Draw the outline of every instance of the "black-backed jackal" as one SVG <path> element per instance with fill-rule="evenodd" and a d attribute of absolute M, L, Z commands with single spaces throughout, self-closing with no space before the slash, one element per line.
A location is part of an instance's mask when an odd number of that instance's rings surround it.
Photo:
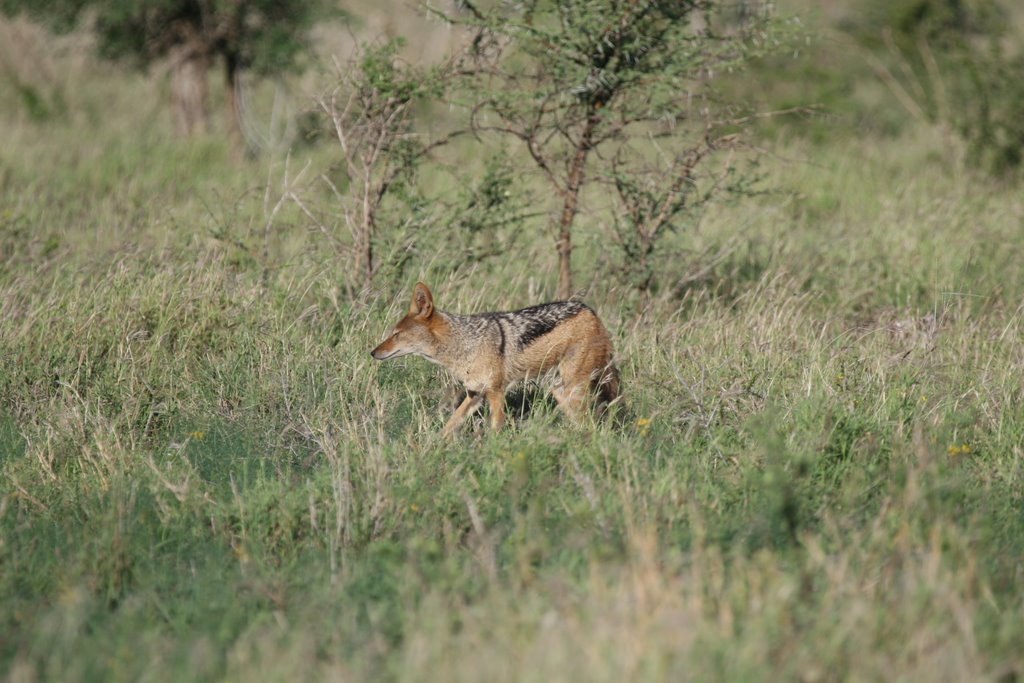
<path fill-rule="evenodd" d="M 504 397 L 506 389 L 514 383 L 537 377 L 553 368 L 558 367 L 560 381 L 552 393 L 563 412 L 575 421 L 588 404 L 595 402 L 601 413 L 620 395 L 619 374 L 613 363 L 611 342 L 605 327 L 592 309 L 576 300 L 542 304 L 510 312 L 494 312 L 471 315 L 455 315 L 435 309 L 431 292 L 423 283 L 416 283 L 409 312 L 370 354 L 379 361 L 416 353 L 446 368 L 465 385 L 468 394 L 444 427 L 443 434 L 449 436 L 487 399 L 492 429 L 501 429 L 505 422 Z"/>

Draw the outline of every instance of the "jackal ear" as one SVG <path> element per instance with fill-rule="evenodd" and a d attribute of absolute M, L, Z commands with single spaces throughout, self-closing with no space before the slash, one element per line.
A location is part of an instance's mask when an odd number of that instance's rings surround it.
<path fill-rule="evenodd" d="M 410 314 L 423 318 L 429 318 L 432 314 L 434 309 L 432 295 L 429 289 L 425 284 L 418 282 L 414 288 L 410 310 Z"/>

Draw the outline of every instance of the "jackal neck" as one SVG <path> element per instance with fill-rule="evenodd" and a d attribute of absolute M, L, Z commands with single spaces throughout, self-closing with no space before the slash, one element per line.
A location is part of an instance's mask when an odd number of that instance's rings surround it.
<path fill-rule="evenodd" d="M 471 347 L 469 335 L 465 333 L 464 316 L 446 313 L 435 309 L 431 322 L 431 330 L 436 341 L 433 360 L 439 364 L 448 368 L 452 368 L 465 358 Z"/>

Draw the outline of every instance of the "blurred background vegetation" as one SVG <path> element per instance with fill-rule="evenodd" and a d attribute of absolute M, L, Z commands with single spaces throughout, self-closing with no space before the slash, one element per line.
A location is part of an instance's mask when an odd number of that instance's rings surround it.
<path fill-rule="evenodd" d="M 681 3 L 649 25 L 635 23 L 632 38 L 621 31 L 623 60 L 598 67 L 573 61 L 601 43 L 605 6 L 586 3 L 527 3 L 516 10 L 483 12 L 472 4 L 416 7 L 260 0 L 233 1 L 5 0 L 3 69 L 6 116 L 18 126 L 11 136 L 41 131 L 119 131 L 113 120 L 130 112 L 142 114 L 141 132 L 126 121 L 115 147 L 141 137 L 182 154 L 216 154 L 225 144 L 230 158 L 254 168 L 298 154 L 313 166 L 300 178 L 281 176 L 277 208 L 300 209 L 340 254 L 347 251 L 353 287 L 370 284 L 375 270 L 406 264 L 420 226 L 439 222 L 457 229 L 445 232 L 474 261 L 512 240 L 512 223 L 548 231 L 560 264 L 558 297 L 581 291 L 570 282 L 573 224 L 580 209 L 588 214 L 584 237 L 614 244 L 600 265 L 645 296 L 657 288 L 666 257 L 686 243 L 672 237 L 695 225 L 708 204 L 769 189 L 757 184 L 759 155 L 777 141 L 827 145 L 850 139 L 896 140 L 917 134 L 930 135 L 933 154 L 953 168 L 1006 183 L 1018 182 L 1023 157 L 1021 11 L 997 0 L 812 3 Z M 366 96 L 365 87 L 400 117 L 373 161 L 348 159 L 339 144 L 338 99 Z M 483 171 L 463 158 L 490 158 L 484 197 L 464 195 Z M 346 126 L 367 135 L 375 113 L 364 100 L 361 120 L 350 111 Z M 363 191 L 362 203 L 375 193 L 372 211 L 346 204 Z M 483 205 L 504 216 L 470 217 Z M 140 85 L 110 92 L 114 81 Z M 678 28 L 678 35 L 666 34 L 658 21 Z M 126 99 L 124 107 L 113 107 L 110 96 Z M 74 156 L 85 148 L 56 147 Z M 513 15 L 527 22 L 520 30 Z"/>

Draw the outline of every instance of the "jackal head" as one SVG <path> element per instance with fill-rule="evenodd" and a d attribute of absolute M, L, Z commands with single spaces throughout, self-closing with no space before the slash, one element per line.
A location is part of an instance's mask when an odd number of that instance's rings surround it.
<path fill-rule="evenodd" d="M 412 354 L 417 354 L 429 359 L 434 359 L 438 338 L 434 329 L 436 323 L 432 295 L 428 287 L 422 283 L 417 283 L 414 289 L 408 314 L 391 330 L 386 339 L 370 352 L 375 360 L 386 360 Z"/>

